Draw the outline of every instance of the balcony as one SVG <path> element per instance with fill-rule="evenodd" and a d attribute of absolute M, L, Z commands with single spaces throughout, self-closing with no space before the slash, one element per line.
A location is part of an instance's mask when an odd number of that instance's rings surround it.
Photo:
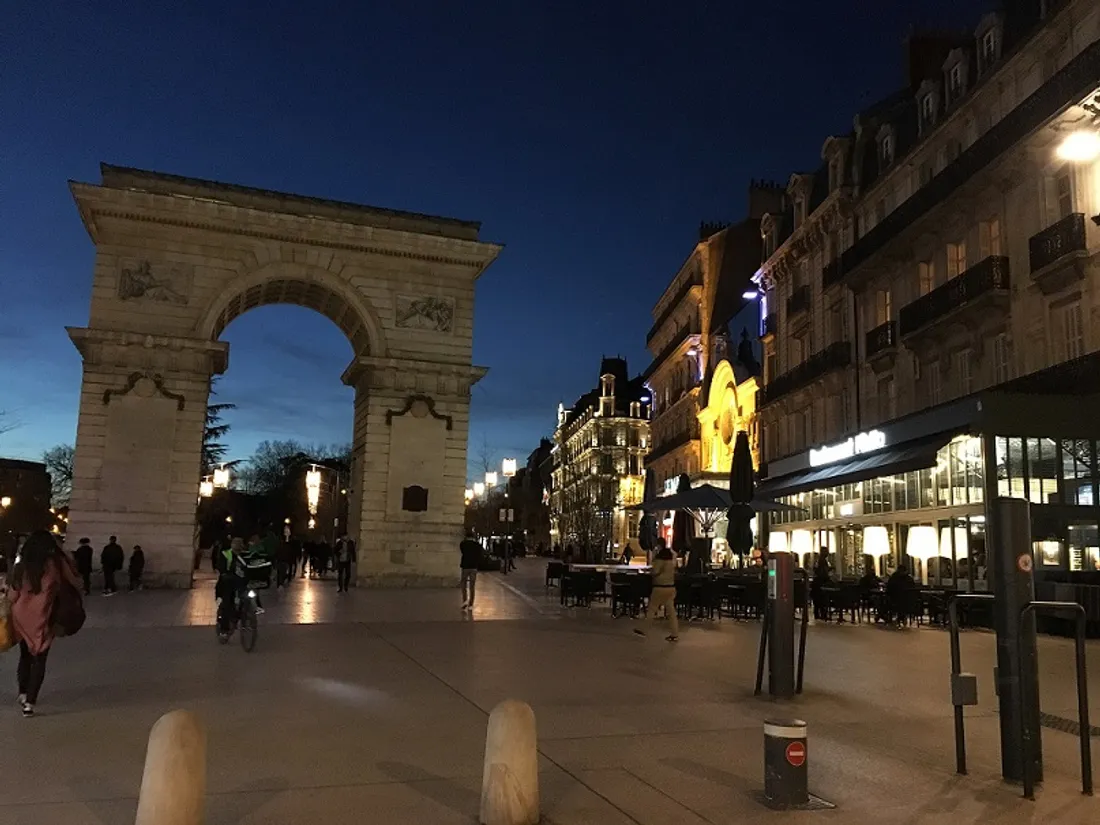
<path fill-rule="evenodd" d="M 1031 277 L 1045 295 L 1057 292 L 1084 278 L 1088 254 L 1086 238 L 1085 216 L 1081 213 L 1072 213 L 1029 239 L 1029 250 Z"/>
<path fill-rule="evenodd" d="M 809 310 L 811 303 L 811 291 L 809 285 L 804 284 L 795 288 L 791 295 L 787 298 L 786 307 L 788 318 Z"/>
<path fill-rule="evenodd" d="M 760 337 L 761 341 L 776 336 L 778 324 L 778 319 L 775 313 L 770 313 L 762 319 Z"/>
<path fill-rule="evenodd" d="M 659 367 L 667 361 L 670 356 L 690 338 L 700 334 L 700 330 L 696 324 L 688 324 L 678 332 L 665 348 L 657 355 L 643 374 L 643 379 L 648 380 Z"/>
<path fill-rule="evenodd" d="M 868 331 L 865 337 L 865 350 L 866 358 L 876 372 L 888 368 L 893 364 L 897 350 L 897 344 L 896 323 L 891 320 Z"/>
<path fill-rule="evenodd" d="M 1009 258 L 1002 256 L 990 256 L 941 286 L 902 308 L 899 316 L 900 336 L 905 339 L 942 329 L 948 323 L 965 325 L 991 320 L 1004 320 L 999 312 L 989 318 L 991 308 L 1001 307 L 1002 312 L 1007 310 L 1009 287 Z"/>
<path fill-rule="evenodd" d="M 758 406 L 772 403 L 781 397 L 811 384 L 831 372 L 848 366 L 851 362 L 851 347 L 848 341 L 835 342 L 792 369 L 769 382 L 758 393 Z"/>
<path fill-rule="evenodd" d="M 659 444 L 655 443 L 651 451 L 646 458 L 645 466 L 649 466 L 655 461 L 683 446 L 688 444 L 694 440 L 698 440 L 700 436 L 698 424 L 678 433 L 660 442 Z"/>
<path fill-rule="evenodd" d="M 659 332 L 661 328 L 675 310 L 694 287 L 702 287 L 703 281 L 701 272 L 696 269 L 684 282 L 669 301 L 665 308 L 655 320 L 653 325 L 647 334 L 646 340 L 647 346 Z"/>
<path fill-rule="evenodd" d="M 911 227 L 916 227 L 929 212 L 1037 129 L 1064 110 L 1095 90 L 1097 78 L 1100 74 L 1100 41 L 1095 41 L 1018 105 L 928 183 L 924 185 L 843 253 L 843 278 L 847 279 L 867 261 Z"/>

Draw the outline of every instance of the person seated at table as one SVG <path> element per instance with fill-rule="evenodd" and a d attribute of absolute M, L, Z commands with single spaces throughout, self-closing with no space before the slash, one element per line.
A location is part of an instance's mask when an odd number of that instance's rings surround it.
<path fill-rule="evenodd" d="M 886 620 L 889 624 L 893 619 L 902 625 L 907 619 L 907 594 L 915 588 L 915 583 L 905 564 L 901 564 L 889 577 L 885 585 Z"/>
<path fill-rule="evenodd" d="M 815 564 L 813 578 L 811 584 L 811 593 L 814 606 L 814 619 L 821 621 L 827 621 L 829 617 L 829 612 L 826 594 L 824 592 L 824 588 L 832 584 L 832 567 L 828 547 L 823 546 Z"/>
<path fill-rule="evenodd" d="M 867 594 L 879 589 L 881 582 L 873 567 L 868 567 L 859 581 L 859 586 L 861 593 Z"/>

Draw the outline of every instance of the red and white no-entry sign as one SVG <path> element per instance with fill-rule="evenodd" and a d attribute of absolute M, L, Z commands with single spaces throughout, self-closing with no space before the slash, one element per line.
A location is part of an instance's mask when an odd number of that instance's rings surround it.
<path fill-rule="evenodd" d="M 802 742 L 796 741 L 790 743 L 786 748 L 785 755 L 788 762 L 794 767 L 800 767 L 806 762 L 806 745 Z"/>

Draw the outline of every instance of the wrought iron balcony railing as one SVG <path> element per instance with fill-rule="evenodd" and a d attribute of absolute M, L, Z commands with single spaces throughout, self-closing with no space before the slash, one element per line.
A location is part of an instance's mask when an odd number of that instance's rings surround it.
<path fill-rule="evenodd" d="M 1070 253 L 1086 251 L 1085 215 L 1081 213 L 1072 213 L 1029 239 L 1030 271 L 1034 274 Z"/>
<path fill-rule="evenodd" d="M 811 290 L 809 284 L 805 284 L 796 287 L 787 300 L 786 307 L 788 316 L 792 316 L 801 312 L 807 311 L 810 307 L 811 303 Z"/>
<path fill-rule="evenodd" d="M 865 348 L 867 358 L 871 358 L 895 348 L 897 344 L 896 335 L 896 323 L 891 320 L 868 331 L 865 337 Z"/>
<path fill-rule="evenodd" d="M 989 256 L 948 282 L 902 308 L 899 315 L 901 337 L 907 336 L 924 328 L 956 310 L 967 305 L 988 294 L 1008 290 L 1010 285 L 1009 272 L 1009 258 L 1002 256 Z"/>
<path fill-rule="evenodd" d="M 838 341 L 828 346 L 789 371 L 778 376 L 763 387 L 758 393 L 758 404 L 762 406 L 772 402 L 789 393 L 807 386 L 834 370 L 848 366 L 851 362 L 851 344 L 846 341 Z"/>

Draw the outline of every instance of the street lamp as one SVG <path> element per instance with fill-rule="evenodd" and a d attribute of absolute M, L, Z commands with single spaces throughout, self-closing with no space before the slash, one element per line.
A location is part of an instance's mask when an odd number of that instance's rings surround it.
<path fill-rule="evenodd" d="M 473 493 L 475 497 L 480 497 L 485 493 L 486 487 L 483 482 L 475 482 L 473 485 Z"/>
<path fill-rule="evenodd" d="M 306 474 L 305 481 L 307 496 L 307 503 L 309 511 L 311 515 L 316 515 L 318 510 L 321 482 L 321 472 L 317 469 L 316 465 L 311 465 L 311 469 Z"/>
<path fill-rule="evenodd" d="M 1056 150 L 1057 157 L 1062 160 L 1075 163 L 1088 163 L 1100 157 L 1100 132 L 1090 129 L 1079 129 L 1068 134 L 1059 145 Z"/>
<path fill-rule="evenodd" d="M 12 501 L 11 496 L 4 496 L 0 498 L 0 509 L 7 509 L 11 505 Z"/>
<path fill-rule="evenodd" d="M 228 489 L 230 482 L 230 471 L 227 466 L 223 465 L 213 470 L 212 483 L 213 488 Z"/>
<path fill-rule="evenodd" d="M 502 475 L 506 478 L 513 478 L 517 473 L 517 460 L 514 458 L 504 458 L 502 464 Z"/>
<path fill-rule="evenodd" d="M 491 489 L 493 487 L 498 483 L 498 474 L 493 471 L 489 471 L 485 473 L 485 482 L 487 487 Z"/>
<path fill-rule="evenodd" d="M 201 498 L 209 498 L 213 496 L 215 483 L 208 479 L 203 479 L 200 483 L 199 494 Z"/>

